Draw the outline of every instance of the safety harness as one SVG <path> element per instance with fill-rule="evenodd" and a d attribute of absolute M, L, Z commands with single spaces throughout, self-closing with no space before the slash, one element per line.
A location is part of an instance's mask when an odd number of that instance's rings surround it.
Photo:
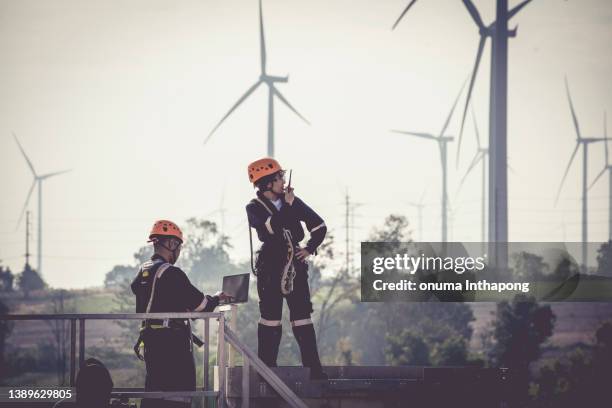
<path fill-rule="evenodd" d="M 187 324 L 184 323 L 175 319 L 148 319 L 142 321 L 139 332 L 139 336 L 133 348 L 134 351 L 138 359 L 144 361 L 144 357 L 141 355 L 140 350 L 144 345 L 144 332 L 148 329 L 181 329 L 188 328 L 190 335 L 190 351 L 193 351 L 193 343 L 200 347 L 205 343 L 191 332 L 191 321 L 187 319 Z M 156 270 L 153 279 L 151 292 L 146 310 L 146 313 L 150 313 L 155 293 L 156 283 L 163 273 L 172 265 L 169 263 L 159 260 L 155 260 L 150 265 L 150 269 L 154 268 L 157 264 L 162 263 Z M 148 270 L 141 267 L 141 273 L 146 277 L 149 272 Z"/>
<path fill-rule="evenodd" d="M 283 268 L 283 273 L 281 277 L 280 287 L 282 295 L 289 295 L 293 290 L 293 282 L 296 275 L 296 271 L 293 262 L 295 250 L 291 233 L 289 229 L 283 228 L 282 230 L 285 243 L 287 247 L 287 253 L 286 262 Z M 258 196 L 250 202 L 257 202 L 268 212 L 270 216 L 274 215 L 274 211 L 262 200 Z M 252 234 L 250 224 L 249 227 L 249 234 L 251 254 L 251 267 L 254 274 L 257 275 L 256 271 L 253 265 L 253 253 Z"/>

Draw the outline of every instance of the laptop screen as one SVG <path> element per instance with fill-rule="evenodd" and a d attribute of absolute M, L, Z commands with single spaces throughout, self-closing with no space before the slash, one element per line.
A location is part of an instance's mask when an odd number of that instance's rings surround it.
<path fill-rule="evenodd" d="M 223 277 L 223 282 L 222 291 L 226 294 L 232 298 L 221 303 L 223 304 L 229 304 L 244 303 L 248 302 L 248 293 L 250 276 L 249 272 L 245 274 L 231 275 Z"/>

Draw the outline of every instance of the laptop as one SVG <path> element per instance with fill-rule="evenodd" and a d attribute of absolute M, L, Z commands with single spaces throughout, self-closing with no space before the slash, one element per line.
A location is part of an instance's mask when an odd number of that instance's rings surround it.
<path fill-rule="evenodd" d="M 222 291 L 232 298 L 221 301 L 220 305 L 236 304 L 248 302 L 248 294 L 250 278 L 250 273 L 243 274 L 223 276 L 223 280 Z"/>

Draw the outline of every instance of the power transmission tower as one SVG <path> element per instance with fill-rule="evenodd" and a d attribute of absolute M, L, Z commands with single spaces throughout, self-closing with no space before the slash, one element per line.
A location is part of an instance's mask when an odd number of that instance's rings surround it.
<path fill-rule="evenodd" d="M 362 204 L 353 202 L 352 202 L 347 188 L 345 195 L 345 203 L 344 201 L 345 209 L 345 257 L 346 255 L 345 264 L 347 272 L 349 273 L 355 269 L 354 263 L 353 248 L 355 224 L 355 209 Z"/>

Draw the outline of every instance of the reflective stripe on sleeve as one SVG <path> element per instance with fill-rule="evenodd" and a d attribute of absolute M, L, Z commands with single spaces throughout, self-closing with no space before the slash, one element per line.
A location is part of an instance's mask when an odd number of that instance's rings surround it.
<path fill-rule="evenodd" d="M 309 232 L 311 232 L 311 233 L 321 228 L 326 226 L 324 222 L 310 230 Z"/>
<path fill-rule="evenodd" d="M 204 310 L 208 302 L 208 300 L 206 296 L 204 296 L 204 298 L 200 305 L 195 308 L 194 311 L 195 312 L 200 312 Z"/>
<path fill-rule="evenodd" d="M 272 327 L 276 327 L 281 326 L 281 320 L 269 320 L 262 318 L 259 319 L 259 324 Z"/>
<path fill-rule="evenodd" d="M 265 225 L 267 229 L 270 234 L 274 234 L 274 232 L 271 225 L 271 216 L 266 220 Z"/>
<path fill-rule="evenodd" d="M 312 325 L 313 323 L 311 319 L 309 317 L 308 319 L 304 319 L 293 321 L 291 323 L 292 327 L 302 326 L 307 325 Z"/>

